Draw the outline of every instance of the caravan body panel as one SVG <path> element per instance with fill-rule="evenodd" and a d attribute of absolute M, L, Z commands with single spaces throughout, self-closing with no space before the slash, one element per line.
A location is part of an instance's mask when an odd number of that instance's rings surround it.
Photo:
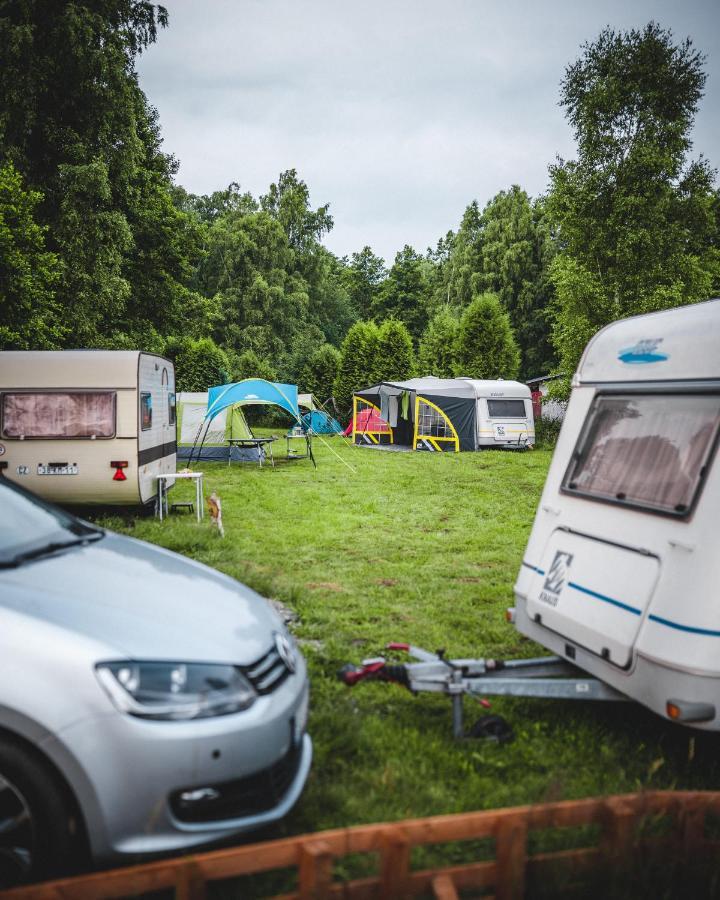
<path fill-rule="evenodd" d="M 68 504 L 131 505 L 148 502 L 157 494 L 156 474 L 175 471 L 174 404 L 174 370 L 171 362 L 161 357 L 136 351 L 0 351 L 0 462 L 7 463 L 3 474 L 51 501 Z M 124 480 L 114 480 L 116 469 L 110 465 L 114 461 L 125 462 Z M 151 411 L 151 426 L 141 430 L 142 411 Z"/>
<path fill-rule="evenodd" d="M 720 300 L 622 321 L 603 330 L 589 345 L 581 362 L 515 588 L 517 629 L 665 717 L 668 700 L 704 701 L 715 706 L 714 718 L 691 725 L 720 731 L 720 546 L 716 516 L 720 507 Z M 570 580 L 623 605 L 618 606 L 591 595 L 563 589 L 554 606 L 543 601 L 540 570 L 548 571 L 553 550 L 571 553 Z M 597 428 L 598 414 L 606 398 L 612 399 L 611 416 Z M 623 404 L 633 412 L 629 425 L 620 421 Z M 617 479 L 617 493 L 607 490 L 613 476 Z M 694 364 L 688 346 L 696 347 Z"/>

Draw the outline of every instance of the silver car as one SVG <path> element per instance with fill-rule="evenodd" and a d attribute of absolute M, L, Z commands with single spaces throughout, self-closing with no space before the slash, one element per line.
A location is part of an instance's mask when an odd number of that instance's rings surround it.
<path fill-rule="evenodd" d="M 286 814 L 300 796 L 311 765 L 312 743 L 306 732 L 308 683 L 305 664 L 280 619 L 263 598 L 227 576 L 166 550 L 96 528 L 47 503 L 0 476 L 0 887 L 57 874 L 85 855 L 101 863 L 190 848 L 273 822 Z"/>

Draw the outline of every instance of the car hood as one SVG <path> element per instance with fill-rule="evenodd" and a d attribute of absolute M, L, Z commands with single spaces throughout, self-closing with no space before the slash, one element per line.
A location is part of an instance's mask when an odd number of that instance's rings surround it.
<path fill-rule="evenodd" d="M 0 571 L 0 609 L 4 607 L 51 623 L 104 644 L 110 653 L 137 659 L 169 659 L 249 664 L 264 655 L 272 644 L 274 631 L 284 631 L 281 621 L 268 602 L 247 587 L 210 568 L 159 547 L 107 532 L 102 539 L 11 569 Z"/>

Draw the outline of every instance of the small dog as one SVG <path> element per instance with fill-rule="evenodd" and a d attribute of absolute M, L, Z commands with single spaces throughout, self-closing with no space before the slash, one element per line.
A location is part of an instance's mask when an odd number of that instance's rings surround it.
<path fill-rule="evenodd" d="M 222 511 L 221 500 L 213 490 L 207 501 L 208 509 L 211 521 L 211 525 L 217 526 L 220 536 L 224 538 L 224 530 L 222 520 Z"/>

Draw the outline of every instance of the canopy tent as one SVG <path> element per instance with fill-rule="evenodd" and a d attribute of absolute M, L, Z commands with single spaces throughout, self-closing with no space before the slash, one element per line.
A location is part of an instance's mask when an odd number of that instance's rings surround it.
<path fill-rule="evenodd" d="M 207 416 L 210 420 L 223 409 L 235 404 L 246 405 L 274 405 L 288 412 L 297 423 L 301 425 L 301 417 L 299 407 L 297 386 L 286 384 L 269 382 L 263 379 L 246 379 L 239 382 L 209 388 L 208 395 L 209 401 Z"/>
<path fill-rule="evenodd" d="M 204 434 L 209 432 L 215 419 L 229 408 L 239 408 L 252 405 L 268 405 L 275 406 L 287 412 L 306 435 L 309 456 L 315 466 L 315 462 L 310 442 L 310 433 L 304 425 L 299 406 L 297 385 L 270 382 L 263 379 L 255 378 L 213 387 L 208 390 L 208 405 L 204 421 L 204 430 L 196 440 L 196 445 L 190 455 L 190 459 L 197 458 L 197 441 L 200 441 L 199 452 L 203 452 Z M 263 440 L 267 443 L 267 439 L 258 439 L 259 445 Z M 259 452 L 263 451 L 258 446 Z"/>
<path fill-rule="evenodd" d="M 203 461 L 233 459 L 231 460 L 258 462 L 259 457 L 258 448 L 232 446 L 228 441 L 247 438 L 252 439 L 253 435 L 240 406 L 232 406 L 221 411 L 210 424 L 200 448 L 195 451 L 194 458 Z M 204 424 L 207 411 L 208 399 L 208 392 L 179 392 L 176 398 L 177 420 L 177 458 L 183 460 L 190 459 Z"/>
<path fill-rule="evenodd" d="M 315 409 L 303 415 L 302 419 L 306 428 L 314 434 L 325 434 L 330 435 L 343 433 L 343 429 L 339 422 L 323 410 Z"/>
<path fill-rule="evenodd" d="M 523 446 L 534 441 L 529 387 L 518 382 L 498 380 L 475 380 L 467 378 L 444 379 L 428 376 L 395 382 L 384 381 L 355 393 L 353 397 L 352 439 L 355 444 L 395 445 L 408 446 L 416 450 L 455 452 L 478 449 L 482 446 Z"/>

